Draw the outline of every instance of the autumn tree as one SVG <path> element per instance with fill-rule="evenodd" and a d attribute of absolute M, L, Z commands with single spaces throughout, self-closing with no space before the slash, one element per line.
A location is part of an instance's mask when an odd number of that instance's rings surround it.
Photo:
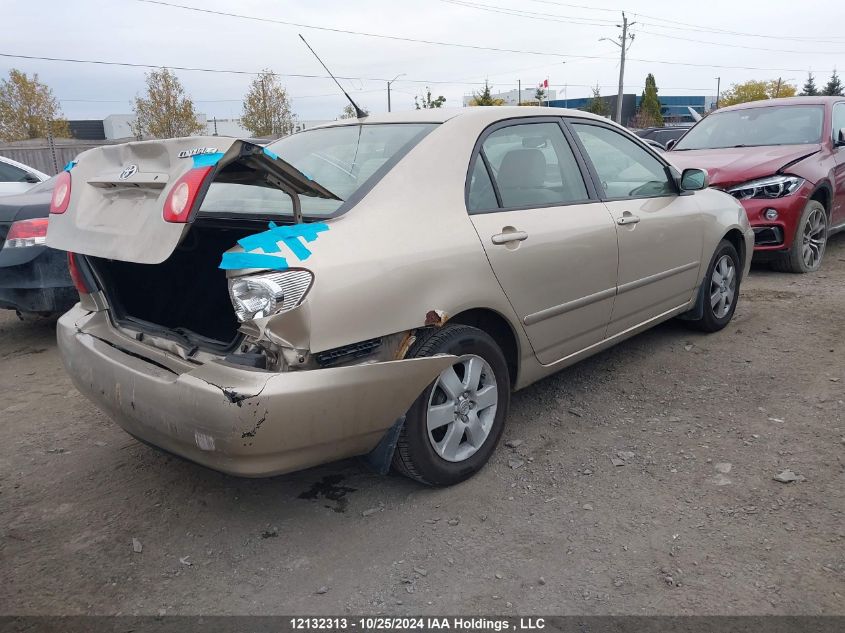
<path fill-rule="evenodd" d="M 57 137 L 71 137 L 68 123 L 63 117 L 60 107 L 50 88 L 38 80 L 38 75 L 34 73 L 31 79 L 24 73 L 12 68 L 9 73 L 9 78 L 0 81 L 0 140 L 13 141 L 47 137 L 49 133 Z"/>
<path fill-rule="evenodd" d="M 815 83 L 813 72 L 809 72 L 807 80 L 805 83 L 799 96 L 817 96 L 820 94 Z"/>
<path fill-rule="evenodd" d="M 338 118 L 341 119 L 358 118 L 358 115 L 355 109 L 351 104 L 347 104 L 343 109 L 341 113 Z M 365 116 L 369 114 L 368 110 L 362 108 Z"/>
<path fill-rule="evenodd" d="M 755 101 L 763 100 L 781 97 L 791 97 L 796 95 L 797 90 L 795 86 L 784 82 L 780 78 L 775 80 L 761 81 L 752 80 L 739 84 L 733 84 L 730 89 L 722 93 L 719 100 L 720 107 Z"/>
<path fill-rule="evenodd" d="M 140 138 L 146 136 L 157 138 L 169 138 L 189 136 L 205 132 L 205 127 L 198 119 L 192 100 L 185 95 L 183 87 L 177 77 L 167 67 L 160 70 L 155 70 L 146 75 L 146 96 L 135 98 L 134 112 L 136 119 L 132 126 L 133 133 Z"/>
<path fill-rule="evenodd" d="M 505 104 L 504 99 L 493 97 L 491 92 L 492 88 L 489 84 L 487 80 L 485 80 L 484 89 L 479 93 L 473 93 L 473 97 L 469 100 L 468 105 L 471 106 L 500 106 Z"/>
<path fill-rule="evenodd" d="M 583 109 L 588 112 L 601 116 L 609 116 L 609 109 L 606 101 L 602 97 L 600 93 L 600 86 L 598 85 L 592 89 L 592 96 L 590 100 Z"/>
<path fill-rule="evenodd" d="M 821 94 L 827 96 L 843 96 L 843 86 L 835 68 L 834 69 L 830 79 L 823 89 Z"/>
<path fill-rule="evenodd" d="M 270 70 L 265 69 L 252 82 L 243 102 L 244 113 L 241 119 L 241 124 L 255 136 L 283 136 L 292 133 L 294 129 L 295 118 L 291 110 L 290 100 L 287 91 L 281 84 L 278 77 Z"/>
<path fill-rule="evenodd" d="M 428 85 L 424 94 L 419 97 L 415 96 L 414 101 L 416 109 L 422 109 L 441 108 L 447 99 L 442 95 L 432 100 L 432 93 Z"/>
<path fill-rule="evenodd" d="M 663 126 L 664 122 L 661 110 L 661 105 L 658 96 L 658 91 L 653 74 L 649 73 L 646 78 L 644 90 L 642 94 L 637 115 L 638 122 L 641 127 L 658 127 Z"/>

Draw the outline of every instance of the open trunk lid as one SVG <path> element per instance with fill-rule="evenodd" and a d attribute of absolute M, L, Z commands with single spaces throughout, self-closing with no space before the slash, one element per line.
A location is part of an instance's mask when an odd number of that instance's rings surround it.
<path fill-rule="evenodd" d="M 295 215 L 299 207 L 298 194 L 338 200 L 335 195 L 262 146 L 247 141 L 223 137 L 187 137 L 174 139 L 143 141 L 100 147 L 84 152 L 65 169 L 71 171 L 71 197 L 66 213 L 51 214 L 46 243 L 53 248 L 109 259 L 146 264 L 159 264 L 168 258 L 185 235 L 212 181 L 255 184 L 282 189 L 292 197 Z M 186 213 L 187 222 L 166 221 L 163 212 L 169 194 L 180 179 L 192 170 L 210 168 L 191 207 Z"/>

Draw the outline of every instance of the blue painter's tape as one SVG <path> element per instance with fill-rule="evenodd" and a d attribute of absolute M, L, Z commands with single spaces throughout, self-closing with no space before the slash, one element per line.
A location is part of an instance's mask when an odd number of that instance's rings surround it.
<path fill-rule="evenodd" d="M 279 157 L 276 153 L 269 149 L 265 147 L 264 149 L 263 147 L 263 153 L 269 157 L 275 160 L 279 158 Z"/>
<path fill-rule="evenodd" d="M 299 261 L 306 261 L 313 253 L 299 240 L 303 239 L 307 242 L 314 242 L 320 233 L 329 230 L 329 225 L 322 223 L 305 223 L 288 226 L 280 226 L 270 221 L 268 230 L 257 234 L 244 237 L 237 242 L 247 252 L 239 253 L 224 253 L 220 266 L 221 269 L 263 268 L 282 270 L 288 268 L 287 259 L 272 254 L 281 252 L 279 244 L 283 243 Z M 248 252 L 259 249 L 264 252 L 260 253 Z"/>
<path fill-rule="evenodd" d="M 70 161 L 64 166 L 64 171 L 70 172 L 76 165 L 78 163 L 75 161 Z"/>
<path fill-rule="evenodd" d="M 224 155 L 225 154 L 217 152 L 219 153 L 207 154 L 199 154 L 192 157 L 194 168 L 213 166 L 217 164 Z"/>
<path fill-rule="evenodd" d="M 226 252 L 223 255 L 219 268 L 229 270 L 255 268 L 278 270 L 284 270 L 288 268 L 287 260 L 283 257 L 259 253 L 233 252 Z"/>

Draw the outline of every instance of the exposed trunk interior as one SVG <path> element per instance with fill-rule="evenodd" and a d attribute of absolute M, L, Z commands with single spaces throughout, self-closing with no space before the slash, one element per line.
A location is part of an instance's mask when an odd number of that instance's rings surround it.
<path fill-rule="evenodd" d="M 152 265 L 89 257 L 88 261 L 103 284 L 114 318 L 119 322 L 144 330 L 169 330 L 168 335 L 193 346 L 227 351 L 237 343 L 239 325 L 230 301 L 225 271 L 218 268 L 223 253 L 244 236 L 261 231 L 267 225 L 214 222 L 204 224 L 197 222 L 169 258 L 160 264 Z"/>

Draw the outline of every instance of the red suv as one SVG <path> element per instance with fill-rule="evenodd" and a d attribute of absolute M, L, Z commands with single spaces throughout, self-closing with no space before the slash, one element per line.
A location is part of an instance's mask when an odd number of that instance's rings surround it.
<path fill-rule="evenodd" d="M 742 203 L 755 233 L 755 257 L 768 259 L 776 269 L 786 272 L 804 273 L 817 270 L 821 264 L 828 235 L 845 228 L 845 97 L 797 97 L 747 103 L 720 109 L 701 120 L 671 148 L 666 157 L 680 168 L 695 167 L 708 170 L 711 186 L 726 191 Z"/>

